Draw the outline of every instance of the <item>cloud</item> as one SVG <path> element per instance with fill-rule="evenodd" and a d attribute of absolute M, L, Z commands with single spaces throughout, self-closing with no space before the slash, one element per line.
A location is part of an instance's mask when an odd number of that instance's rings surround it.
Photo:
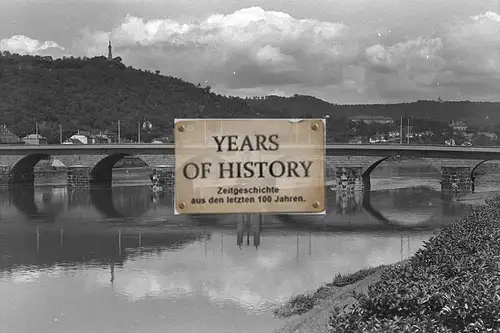
<path fill-rule="evenodd" d="M 135 16 L 127 15 L 122 23 L 109 32 L 98 31 L 90 33 L 85 31 L 83 39 L 88 55 L 102 54 L 109 38 L 113 41 L 117 54 L 123 55 L 124 60 L 134 63 L 138 63 L 149 57 L 151 66 L 161 67 L 165 72 L 200 82 L 207 80 L 212 85 L 222 84 L 228 88 L 245 89 L 277 85 L 289 85 L 294 84 L 317 85 L 340 83 L 342 78 L 338 65 L 347 61 L 358 52 L 346 38 L 348 28 L 340 23 L 322 22 L 311 19 L 296 19 L 285 13 L 265 10 L 258 6 L 239 10 L 227 15 L 218 14 L 210 16 L 200 22 L 181 23 L 170 19 L 158 19 L 146 21 Z"/>
<path fill-rule="evenodd" d="M 25 54 L 30 54 L 57 55 L 61 54 L 65 50 L 60 45 L 53 41 L 46 41 L 42 42 L 38 40 L 25 36 L 21 35 L 14 35 L 9 38 L 1 39 L 0 42 L 0 50 L 4 51 L 8 51 L 12 53 Z"/>
<path fill-rule="evenodd" d="M 154 70 L 158 69 L 164 74 L 180 77 L 190 82 L 211 85 L 214 92 L 239 96 L 267 95 L 273 93 L 281 95 L 309 94 L 337 103 L 390 102 L 438 98 L 496 100 L 495 92 L 500 88 L 500 58 L 498 47 L 500 40 L 500 15 L 492 11 L 481 12 L 467 15 L 443 15 L 445 22 L 426 21 L 421 11 L 411 24 L 396 26 L 398 20 L 386 25 L 380 20 L 364 21 L 345 23 L 306 18 L 297 18 L 284 12 L 266 10 L 260 7 L 238 9 L 230 14 L 213 14 L 198 20 L 167 18 L 148 19 L 128 14 L 110 30 L 104 31 L 87 27 L 75 40 L 73 47 L 74 55 L 87 56 L 106 55 L 108 40 L 112 41 L 114 55 L 122 57 L 127 65 Z M 22 35 L 0 41 L 1 48 L 23 50 L 28 53 L 59 52 L 64 49 L 54 42 L 41 42 Z M 426 29 L 418 29 L 418 21 Z"/>

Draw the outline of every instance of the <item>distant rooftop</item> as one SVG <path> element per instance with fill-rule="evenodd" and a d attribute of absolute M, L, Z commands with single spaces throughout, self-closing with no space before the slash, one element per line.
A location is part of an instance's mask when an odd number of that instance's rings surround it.
<path fill-rule="evenodd" d="M 371 116 L 363 115 L 359 115 L 349 118 L 352 120 L 394 120 L 390 117 L 382 116 Z"/>
<path fill-rule="evenodd" d="M 39 134 L 30 134 L 23 138 L 26 139 L 37 139 L 42 140 L 46 139 L 46 138 Z"/>

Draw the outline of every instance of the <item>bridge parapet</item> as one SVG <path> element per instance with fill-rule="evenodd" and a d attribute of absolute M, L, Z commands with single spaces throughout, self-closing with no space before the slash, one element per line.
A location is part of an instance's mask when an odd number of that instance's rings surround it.
<path fill-rule="evenodd" d="M 88 182 L 98 179 L 110 183 L 112 178 L 111 170 L 114 163 L 124 156 L 135 156 L 139 158 L 155 171 L 160 182 L 169 187 L 173 186 L 174 174 L 174 145 L 147 145 L 77 145 L 72 147 L 68 145 L 20 146 L 0 145 L 0 184 L 25 183 L 32 182 L 33 174 L 33 167 L 39 160 L 52 158 L 60 160 L 65 166 L 71 170 L 70 184 L 85 184 L 84 178 L 88 172 Z M 356 191 L 370 189 L 370 173 L 382 162 L 388 158 L 396 155 L 417 157 L 433 165 L 442 172 L 442 184 L 446 184 L 451 182 L 467 184 L 474 181 L 472 173 L 475 167 L 484 161 L 496 158 L 500 159 L 500 148 L 493 147 L 470 147 L 418 146 L 380 145 L 327 145 L 326 168 L 326 179 L 329 184 L 340 190 Z M 194 151 L 205 152 L 205 147 L 195 147 Z M 471 173 L 470 180 L 466 180 L 467 169 Z"/>

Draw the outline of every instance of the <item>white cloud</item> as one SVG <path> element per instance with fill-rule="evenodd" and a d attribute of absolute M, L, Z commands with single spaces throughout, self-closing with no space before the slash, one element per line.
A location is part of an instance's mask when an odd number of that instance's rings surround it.
<path fill-rule="evenodd" d="M 88 27 L 74 43 L 75 55 L 106 55 L 108 39 L 113 41 L 114 55 L 121 56 L 126 64 L 141 68 L 158 69 L 164 74 L 180 77 L 188 81 L 210 85 L 215 92 L 241 96 L 268 95 L 274 92 L 280 95 L 309 94 L 338 103 L 385 102 L 435 98 L 454 99 L 460 91 L 460 98 L 491 100 L 498 99 L 494 92 L 500 90 L 500 57 L 498 47 L 500 43 L 500 14 L 489 11 L 467 16 L 444 15 L 445 21 L 418 31 L 416 22 L 427 23 L 420 14 L 412 24 L 397 29 L 394 22 L 385 26 L 377 20 L 349 25 L 339 22 L 322 21 L 315 19 L 299 19 L 283 12 L 266 10 L 259 7 L 249 7 L 226 14 L 213 14 L 198 21 L 169 18 L 146 19 L 129 14 L 110 31 L 96 31 Z M 48 54 L 60 52 L 64 49 L 54 42 L 41 42 L 22 35 L 0 40 L 1 48 L 19 52 Z"/>
<path fill-rule="evenodd" d="M 322 22 L 311 19 L 296 19 L 285 13 L 265 10 L 259 7 L 250 7 L 227 15 L 215 14 L 198 23 L 193 22 L 183 23 L 168 19 L 146 21 L 135 16 L 127 15 L 122 23 L 109 32 L 85 32 L 83 39 L 88 55 L 103 54 L 109 37 L 119 54 L 128 62 L 138 66 L 147 57 L 151 66 L 161 67 L 162 71 L 194 81 L 201 82 L 208 80 L 213 86 L 219 84 L 238 89 L 272 85 L 303 83 L 309 85 L 319 85 L 327 83 L 338 83 L 341 77 L 337 71 L 338 63 L 357 53 L 352 51 L 352 46 L 342 33 L 347 27 L 339 23 Z"/>
<path fill-rule="evenodd" d="M 14 35 L 9 38 L 1 39 L 0 42 L 0 50 L 4 50 L 8 51 L 12 53 L 27 54 L 43 54 L 48 52 L 51 53 L 61 53 L 65 49 L 53 41 L 40 41 L 26 36 L 20 35 Z"/>

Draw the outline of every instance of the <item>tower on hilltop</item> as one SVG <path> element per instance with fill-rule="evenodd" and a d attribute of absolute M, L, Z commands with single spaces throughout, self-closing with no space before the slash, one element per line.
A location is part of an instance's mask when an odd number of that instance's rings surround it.
<path fill-rule="evenodd" d="M 108 59 L 110 62 L 113 58 L 112 57 L 112 48 L 111 41 L 109 41 L 108 48 Z"/>

